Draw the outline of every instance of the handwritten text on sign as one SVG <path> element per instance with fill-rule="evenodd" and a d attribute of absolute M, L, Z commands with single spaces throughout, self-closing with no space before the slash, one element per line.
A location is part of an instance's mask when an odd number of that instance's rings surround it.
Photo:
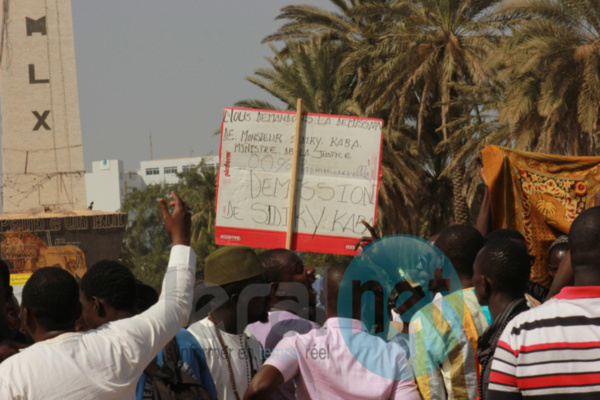
<path fill-rule="evenodd" d="M 361 219 L 374 223 L 379 180 L 382 120 L 311 114 L 305 114 L 303 118 L 296 194 L 295 249 L 353 255 L 352 246 L 366 231 Z M 216 241 L 220 244 L 245 244 L 257 247 L 284 247 L 288 213 L 296 113 L 225 108 L 222 127 L 216 231 Z"/>

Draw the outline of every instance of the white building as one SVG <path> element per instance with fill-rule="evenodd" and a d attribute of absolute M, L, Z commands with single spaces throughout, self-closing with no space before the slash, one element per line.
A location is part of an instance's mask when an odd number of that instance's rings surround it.
<path fill-rule="evenodd" d="M 123 160 L 111 160 L 93 161 L 92 166 L 92 172 L 85 174 L 88 203 L 93 201 L 93 210 L 113 212 L 121 210 L 127 194 L 143 189 L 148 185 L 165 183 L 174 184 L 178 182 L 177 174 L 195 168 L 203 162 L 202 170 L 210 168 L 218 168 L 219 156 L 205 156 L 203 157 L 194 157 L 141 161 L 139 171 L 124 171 Z"/>
<path fill-rule="evenodd" d="M 143 180 L 146 185 L 166 183 L 167 184 L 174 184 L 178 182 L 178 178 L 176 174 L 187 171 L 196 167 L 201 163 L 204 163 L 202 169 L 211 168 L 218 168 L 219 160 L 219 156 L 205 156 L 201 157 L 188 157 L 165 159 L 160 159 L 140 162 L 140 168 L 137 173 Z"/>
<path fill-rule="evenodd" d="M 143 188 L 144 182 L 135 171 L 124 171 L 123 160 L 103 160 L 92 162 L 92 172 L 85 174 L 87 196 L 90 203 L 93 202 L 93 210 L 107 211 L 111 212 L 120 211 L 123 203 L 127 194 Z"/>

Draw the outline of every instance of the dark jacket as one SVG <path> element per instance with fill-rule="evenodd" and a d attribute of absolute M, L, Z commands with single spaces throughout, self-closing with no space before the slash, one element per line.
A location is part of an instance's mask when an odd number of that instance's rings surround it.
<path fill-rule="evenodd" d="M 522 297 L 509 304 L 506 308 L 491 324 L 478 339 L 477 354 L 477 359 L 481 367 L 481 372 L 479 378 L 479 399 L 484 400 L 487 398 L 488 385 L 489 385 L 492 361 L 497 344 L 505 328 L 510 321 L 520 313 L 529 309 L 526 299 Z"/>

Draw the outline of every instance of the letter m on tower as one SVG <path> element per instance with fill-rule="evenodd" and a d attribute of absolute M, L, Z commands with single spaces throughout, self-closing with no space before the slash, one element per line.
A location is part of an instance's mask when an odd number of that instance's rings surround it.
<path fill-rule="evenodd" d="M 26 17 L 26 28 L 27 36 L 32 36 L 33 33 L 39 33 L 42 35 L 47 35 L 46 26 L 46 18 L 45 16 L 36 20 Z"/>

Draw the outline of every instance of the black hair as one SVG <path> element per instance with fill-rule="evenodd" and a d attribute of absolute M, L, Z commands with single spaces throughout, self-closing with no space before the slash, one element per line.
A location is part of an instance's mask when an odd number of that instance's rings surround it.
<path fill-rule="evenodd" d="M 481 267 L 481 273 L 493 280 L 495 286 L 499 292 L 506 293 L 515 298 L 521 297 L 525 294 L 530 277 L 531 267 L 530 258 L 528 253 L 525 248 L 509 238 L 501 238 L 488 241 L 479 254 L 478 258 L 478 262 Z"/>
<path fill-rule="evenodd" d="M 39 325 L 46 331 L 67 330 L 73 330 L 75 322 L 81 313 L 81 305 L 79 301 L 79 287 L 74 277 L 66 271 L 58 267 L 46 267 L 41 268 L 34 272 L 27 282 L 23 290 L 22 297 L 22 306 L 27 309 L 30 314 L 35 317 Z"/>
<path fill-rule="evenodd" d="M 518 231 L 514 229 L 508 229 L 499 229 L 491 232 L 486 235 L 485 240 L 486 243 L 493 240 L 498 239 L 509 239 L 526 241 L 525 237 Z"/>
<path fill-rule="evenodd" d="M 571 226 L 569 233 L 569 245 L 572 263 L 573 267 L 580 266 L 596 267 L 600 268 L 600 207 L 593 207 L 583 212 L 576 218 Z"/>
<path fill-rule="evenodd" d="M 142 281 L 136 280 L 137 296 L 136 306 L 136 310 L 140 313 L 145 311 L 152 306 L 158 302 L 159 296 L 158 292 L 152 287 L 143 283 Z"/>
<path fill-rule="evenodd" d="M 551 255 L 553 251 L 569 251 L 570 248 L 568 243 L 559 243 L 550 248 L 549 252 L 548 253 L 548 260 L 550 260 L 550 255 Z"/>
<path fill-rule="evenodd" d="M 483 237 L 477 229 L 469 225 L 453 225 L 444 229 L 434 243 L 446 256 L 459 274 L 473 276 L 473 264 L 480 249 L 483 247 L 484 241 Z"/>
<path fill-rule="evenodd" d="M 103 300 L 110 306 L 120 311 L 136 312 L 137 292 L 136 281 L 132 272 L 125 266 L 115 261 L 104 260 L 97 263 L 90 268 L 82 278 L 80 285 L 83 293 L 89 299 L 96 297 Z"/>
<path fill-rule="evenodd" d="M 284 271 L 294 265 L 299 261 L 301 262 L 300 258 L 292 251 L 285 249 L 272 249 L 258 254 L 258 258 L 264 268 L 264 276 L 266 281 L 270 283 L 273 282 L 280 282 Z"/>
<path fill-rule="evenodd" d="M 0 284 L 4 288 L 6 297 L 5 301 L 11 301 L 13 294 L 13 289 L 10 283 L 10 271 L 8 266 L 4 260 L 0 260 Z"/>

